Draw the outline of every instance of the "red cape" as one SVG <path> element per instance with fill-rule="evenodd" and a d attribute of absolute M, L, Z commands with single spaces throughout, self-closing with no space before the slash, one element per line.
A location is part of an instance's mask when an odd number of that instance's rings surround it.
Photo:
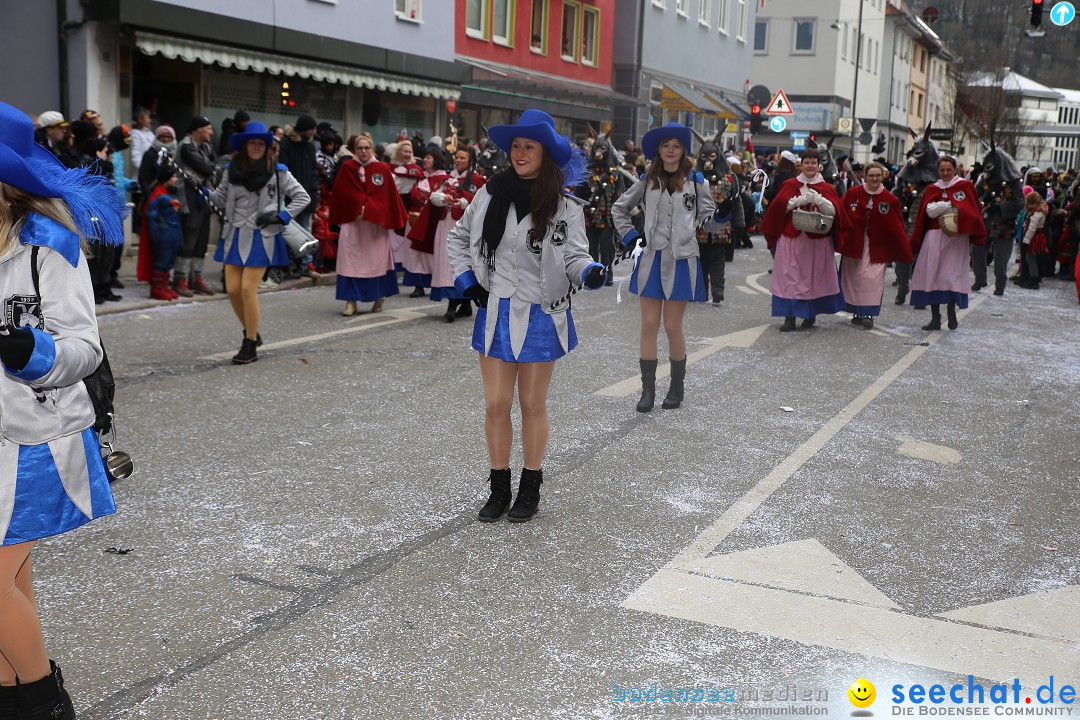
<path fill-rule="evenodd" d="M 788 201 L 799 194 L 803 184 L 797 177 L 785 181 L 767 208 L 764 219 L 759 225 L 759 231 L 765 235 L 769 249 L 774 248 L 780 236 L 795 237 L 800 233 L 794 226 L 790 214 L 786 210 Z M 836 249 L 840 251 L 850 228 L 850 222 L 843 204 L 832 185 L 824 181 L 808 185 L 831 202 L 836 210 L 836 214 L 831 231 L 826 234 L 807 233 L 812 238 L 832 237 Z M 802 209 L 813 209 L 815 206 L 806 206 Z"/>
<path fill-rule="evenodd" d="M 415 185 L 410 194 L 410 204 L 414 207 L 420 207 L 419 216 L 409 230 L 406 237 L 412 241 L 411 248 L 419 252 L 434 254 L 434 234 L 438 224 L 447 215 L 448 207 L 437 207 L 430 202 L 430 195 L 434 192 L 443 192 L 449 195 L 449 188 L 442 186 L 450 177 L 448 173 L 440 172 L 427 178 L 427 190 L 422 190 L 420 181 Z"/>
<path fill-rule="evenodd" d="M 844 197 L 843 204 L 852 224 L 842 250 L 843 255 L 853 258 L 862 258 L 864 235 L 869 232 L 870 263 L 910 262 L 914 260 L 908 240 L 901 205 L 895 195 L 884 189 L 877 195 L 872 195 L 861 185 L 850 189 Z"/>
<path fill-rule="evenodd" d="M 454 191 L 456 199 L 464 198 L 471 203 L 477 191 L 486 183 L 486 179 L 478 173 L 474 172 L 472 176 L 471 185 L 468 191 L 461 189 L 462 178 L 458 178 L 454 180 Z M 455 205 L 451 209 L 451 216 L 456 220 L 460 220 L 465 211 Z"/>
<path fill-rule="evenodd" d="M 168 193 L 168 189 L 163 185 L 157 185 L 151 192 L 143 206 L 143 210 L 139 232 L 140 239 L 137 258 L 137 279 L 141 282 L 149 282 L 153 271 L 154 257 L 152 243 L 149 236 L 149 230 L 147 224 L 147 213 L 152 201 L 161 195 Z"/>
<path fill-rule="evenodd" d="M 363 220 L 390 230 L 404 228 L 407 221 L 407 212 L 393 180 L 391 167 L 383 162 L 374 161 L 362 167 L 357 159 L 351 157 L 342 165 L 337 174 L 330 200 L 330 223 L 337 225 L 346 224 L 356 220 L 363 210 Z"/>
<path fill-rule="evenodd" d="M 967 180 L 961 180 L 945 190 L 932 184 L 924 191 L 916 221 L 912 233 L 910 242 L 913 252 L 917 254 L 927 231 L 931 229 L 940 229 L 939 219 L 930 219 L 926 213 L 927 204 L 943 200 L 951 202 L 958 209 L 958 234 L 969 236 L 970 244 L 981 245 L 985 244 L 987 235 L 980 207 L 973 184 Z"/>

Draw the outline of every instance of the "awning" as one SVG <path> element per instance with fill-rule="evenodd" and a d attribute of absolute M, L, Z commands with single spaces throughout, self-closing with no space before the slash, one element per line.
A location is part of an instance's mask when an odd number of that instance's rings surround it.
<path fill-rule="evenodd" d="M 718 100 L 715 96 L 721 94 L 710 90 L 699 90 L 679 82 L 664 79 L 661 100 L 661 106 L 666 109 L 691 112 L 733 120 L 738 120 L 742 114 L 733 104 L 722 99 Z"/>
<path fill-rule="evenodd" d="M 613 103 L 628 104 L 639 104 L 638 99 L 612 90 L 607 87 L 574 81 L 520 68 L 485 62 L 459 56 L 457 60 L 474 67 L 474 80 L 482 85 L 474 89 L 500 91 L 526 96 L 547 95 L 549 100 L 571 106 L 583 103 L 598 108 L 609 109 Z"/>
<path fill-rule="evenodd" d="M 257 72 L 292 77 L 308 78 L 316 81 L 331 82 L 403 94 L 437 98 L 442 100 L 460 97 L 460 88 L 453 85 L 387 74 L 349 66 L 328 63 L 173 37 L 140 31 L 136 33 L 136 47 L 147 55 L 159 54 L 168 58 Z"/>

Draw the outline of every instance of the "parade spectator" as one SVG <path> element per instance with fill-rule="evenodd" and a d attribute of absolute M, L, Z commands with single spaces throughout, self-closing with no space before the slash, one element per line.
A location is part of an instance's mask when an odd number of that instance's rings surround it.
<path fill-rule="evenodd" d="M 318 202 L 320 187 L 320 172 L 317 157 L 317 145 L 314 141 L 317 124 L 312 116 L 300 116 L 290 132 L 286 133 L 281 142 L 280 160 L 305 189 L 311 199 L 309 206 L 295 218 L 305 228 L 310 229 L 311 217 Z"/>
<path fill-rule="evenodd" d="M 429 203 L 426 207 L 429 213 L 426 219 L 421 211 L 418 223 L 413 225 L 413 230 L 426 239 L 430 234 L 433 257 L 433 267 L 431 283 L 431 300 L 437 302 L 446 299 L 449 303 L 443 320 L 453 322 L 460 317 L 472 316 L 472 302 L 454 284 L 454 277 L 448 258 L 448 234 L 474 199 L 476 193 L 487 181 L 477 170 L 477 157 L 473 148 L 461 148 L 454 155 L 454 167 L 446 183 L 445 199 L 437 198 L 443 202 L 441 209 Z M 430 222 L 438 222 L 432 234 Z M 418 187 L 413 194 L 422 194 L 423 188 Z M 422 232 L 425 222 L 428 229 Z"/>
<path fill-rule="evenodd" d="M 527 522 L 537 513 L 543 476 L 542 467 L 548 436 L 547 396 L 555 361 L 576 347 L 577 338 L 568 306 L 560 302 L 572 285 L 582 283 L 595 290 L 604 285 L 605 269 L 589 257 L 582 209 L 576 201 L 563 196 L 563 188 L 575 186 L 583 179 L 584 159 L 568 139 L 556 133 L 554 121 L 547 113 L 532 109 L 524 111 L 516 124 L 490 127 L 489 138 L 511 157 L 511 169 L 497 174 L 476 194 L 475 200 L 448 236 L 449 256 L 456 287 L 479 305 L 474 326 L 472 346 L 478 352 L 485 399 L 485 431 L 490 467 L 490 494 L 477 519 L 492 523 L 508 512 L 510 522 Z M 516 385 L 521 414 L 523 465 L 517 497 L 511 508 L 510 456 L 513 440 L 511 413 Z"/>
<path fill-rule="evenodd" d="M 80 115 L 79 120 L 94 125 L 96 132 L 96 136 L 104 136 L 106 132 L 104 121 L 99 112 L 89 109 L 85 109 Z"/>
<path fill-rule="evenodd" d="M 986 231 L 975 188 L 971 182 L 957 176 L 957 161 L 949 156 L 942 156 L 938 164 L 939 180 L 925 189 L 911 237 L 912 249 L 917 258 L 911 281 L 911 305 L 931 307 L 932 319 L 922 330 L 941 330 L 940 304 L 947 304 L 949 330 L 958 328 L 956 309 L 968 307 L 970 244 L 985 244 Z"/>
<path fill-rule="evenodd" d="M 813 328 L 818 314 L 831 314 L 843 309 L 844 305 L 840 290 L 834 251 L 842 250 L 843 241 L 849 230 L 849 220 L 832 185 L 826 182 L 819 171 L 820 153 L 815 147 L 802 152 L 800 175 L 784 183 L 767 210 L 760 226 L 770 248 L 775 250 L 773 271 L 771 275 L 772 315 L 785 318 L 779 330 L 784 333 L 796 330 L 795 318 L 802 318 L 801 329 Z"/>
<path fill-rule="evenodd" d="M 156 180 L 158 171 L 162 165 L 174 163 L 177 147 L 174 129 L 168 125 L 160 125 L 155 131 L 153 141 L 142 157 L 138 177 L 139 185 L 144 195 L 149 192 L 150 187 Z"/>
<path fill-rule="evenodd" d="M 371 312 L 382 312 L 384 297 L 398 294 L 398 286 L 390 240 L 391 232 L 404 228 L 407 221 L 407 212 L 394 184 L 390 166 L 375 159 L 373 139 L 366 132 L 356 140 L 356 156 L 344 162 L 338 172 L 331 198 L 330 223 L 341 226 L 338 243 L 336 298 L 346 302 L 342 315 L 348 317 L 357 314 L 357 302 L 373 302 Z"/>
<path fill-rule="evenodd" d="M 1040 289 L 1039 258 L 1049 253 L 1045 229 L 1047 214 L 1047 202 L 1036 192 L 1030 192 L 1025 199 L 1025 218 L 1022 228 L 1021 249 L 1022 261 L 1027 267 L 1027 276 L 1016 283 L 1019 287 L 1027 289 Z"/>
<path fill-rule="evenodd" d="M 149 110 L 141 107 L 134 112 L 134 125 L 131 130 L 131 152 L 132 164 L 137 178 L 142 161 L 146 152 L 152 145 L 156 134 L 151 128 L 151 119 Z"/>
<path fill-rule="evenodd" d="M 182 176 L 179 195 L 183 217 L 184 239 L 175 267 L 172 289 L 181 296 L 192 297 L 195 293 L 206 295 L 214 294 L 203 278 L 203 265 L 209 242 L 211 209 L 209 205 L 210 183 L 215 171 L 216 155 L 210 141 L 214 131 L 211 121 L 203 116 L 195 116 L 189 125 L 187 135 L 178 145 L 176 161 Z"/>
<path fill-rule="evenodd" d="M 4 717 L 22 720 L 75 720 L 76 714 L 59 668 L 49 657 L 37 608 L 43 600 L 32 584 L 33 551 L 37 540 L 69 531 L 92 520 L 116 512 L 94 423 L 95 411 L 83 379 L 93 373 L 103 358 L 94 310 L 85 241 L 92 236 L 101 248 L 123 241 L 123 204 L 107 178 L 86 171 L 67 172 L 46 149 L 33 142 L 33 122 L 16 108 L 0 103 L 0 255 L 0 296 L 35 297 L 29 311 L 11 319 L 0 337 L 0 403 L 3 407 L 3 441 L 0 445 L 0 494 L 6 501 L 0 520 L 0 703 Z M 48 392 L 47 403 L 38 402 Z"/>
<path fill-rule="evenodd" d="M 47 111 L 40 114 L 37 119 L 37 126 L 42 134 L 43 145 L 69 169 L 81 166 L 81 160 L 77 153 L 73 151 L 69 142 L 69 124 L 61 113 L 56 111 Z"/>
<path fill-rule="evenodd" d="M 230 148 L 233 152 L 225 179 L 213 192 L 211 202 L 225 209 L 225 221 L 214 259 L 224 264 L 226 290 L 234 312 L 243 324 L 244 334 L 240 350 L 232 359 L 232 364 L 247 364 L 257 360 L 257 348 L 262 342 L 259 334 L 260 312 L 257 289 L 267 267 L 288 264 L 288 249 L 281 231 L 309 204 L 310 197 L 289 171 L 279 164 L 273 145 L 273 137 L 262 122 L 250 121 L 243 132 L 234 134 L 230 139 Z M 286 202 L 285 209 L 279 209 L 279 202 Z"/>
<path fill-rule="evenodd" d="M 237 110 L 232 118 L 227 118 L 222 121 L 222 129 L 220 135 L 218 146 L 218 155 L 222 156 L 229 155 L 231 147 L 229 143 L 230 137 L 235 133 L 244 132 L 248 122 L 250 122 L 250 116 L 245 110 Z"/>
<path fill-rule="evenodd" d="M 88 264 L 95 301 L 99 305 L 109 301 L 118 301 L 123 298 L 111 290 L 112 267 L 116 258 L 117 247 L 122 247 L 122 243 L 117 246 L 111 245 L 98 245 L 94 242 L 93 250 L 88 257 Z M 80 147 L 84 155 L 84 165 L 91 174 L 104 177 L 111 187 L 115 187 L 112 183 L 114 171 L 112 160 L 113 152 L 106 138 L 94 136 L 83 141 Z M 83 123 L 88 127 L 94 127 L 89 123 Z"/>
<path fill-rule="evenodd" d="M 180 296 L 169 287 L 171 273 L 177 253 L 183 242 L 183 234 L 179 200 L 177 196 L 178 170 L 174 164 L 166 163 L 160 167 L 156 180 L 149 190 L 142 216 L 139 251 L 137 261 L 137 279 L 150 285 L 150 298 L 169 301 L 175 300 Z"/>
<path fill-rule="evenodd" d="M 640 296 L 639 366 L 642 380 L 642 393 L 636 408 L 638 412 L 651 412 L 655 399 L 655 376 L 658 363 L 657 340 L 662 319 L 667 338 L 671 370 L 670 387 L 661 407 L 667 409 L 677 409 L 683 400 L 686 365 L 686 344 L 683 326 L 688 301 L 704 302 L 707 296 L 696 235 L 697 227 L 714 214 L 715 204 L 712 191 L 702 175 L 694 170 L 690 158 L 691 130 L 676 122 L 649 131 L 642 139 L 643 156 L 652 159 L 647 176 L 633 184 L 612 207 L 612 215 L 623 247 L 632 246 L 642 236 L 645 240 L 645 250 L 638 258 L 631 275 L 629 291 Z M 644 229 L 641 233 L 632 225 L 631 210 L 644 205 Z"/>
<path fill-rule="evenodd" d="M 123 152 L 130 146 L 130 131 L 127 125 L 118 125 L 111 129 L 106 137 L 113 154 L 112 159 L 114 170 L 112 180 L 122 197 L 126 201 L 129 193 L 136 191 L 138 187 L 137 180 L 128 177 L 125 171 L 125 164 Z"/>

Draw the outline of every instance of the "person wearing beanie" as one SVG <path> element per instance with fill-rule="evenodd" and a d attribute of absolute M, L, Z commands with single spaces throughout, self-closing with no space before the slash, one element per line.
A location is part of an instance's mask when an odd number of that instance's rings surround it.
<path fill-rule="evenodd" d="M 292 175 L 301 185 L 310 197 L 309 205 L 293 219 L 310 232 L 314 210 L 318 207 L 321 193 L 321 174 L 317 156 L 318 152 L 317 144 L 314 140 L 317 124 L 313 116 L 303 115 L 298 118 L 291 131 L 285 135 L 281 142 L 279 161 L 287 167 Z M 315 260 L 313 254 L 300 258 L 301 266 L 306 267 Z"/>
<path fill-rule="evenodd" d="M 177 148 L 177 144 L 174 129 L 168 125 L 161 125 L 154 131 L 154 138 L 150 146 L 144 153 L 140 163 L 138 178 L 139 186 L 143 194 L 147 194 L 155 181 L 160 166 L 173 163 Z"/>
<path fill-rule="evenodd" d="M 210 188 L 209 184 L 214 172 L 217 156 L 210 142 L 214 131 L 211 121 L 203 116 L 195 116 L 188 126 L 188 133 L 178 146 L 176 160 L 182 179 L 178 184 L 184 232 L 184 242 L 179 251 L 174 273 L 172 289 L 182 296 L 191 298 L 194 294 L 211 295 L 215 294 L 206 284 L 202 274 L 204 260 L 209 242 L 211 209 L 209 203 Z"/>
<path fill-rule="evenodd" d="M 159 168 L 155 182 L 151 187 L 142 217 L 137 273 L 139 280 L 150 283 L 150 298 L 169 301 L 175 300 L 180 296 L 169 287 L 170 276 L 177 253 L 183 243 L 182 217 L 180 211 L 180 203 L 177 197 L 178 171 L 174 164 L 168 162 Z"/>

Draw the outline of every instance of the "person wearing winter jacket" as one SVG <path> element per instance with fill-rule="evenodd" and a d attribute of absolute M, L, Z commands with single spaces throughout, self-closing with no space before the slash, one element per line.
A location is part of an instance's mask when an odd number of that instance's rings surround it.
<path fill-rule="evenodd" d="M 190 297 L 195 294 L 213 295 L 214 291 L 207 286 L 203 277 L 203 265 L 209 242 L 211 209 L 208 200 L 210 193 L 210 183 L 216 168 L 216 154 L 211 143 L 214 128 L 208 118 L 198 115 L 190 122 L 187 136 L 179 143 L 176 162 L 181 171 L 182 181 L 179 185 L 179 196 L 183 215 L 184 243 L 180 249 L 174 272 L 172 289 L 181 296 Z"/>
<path fill-rule="evenodd" d="M 180 296 L 170 288 L 170 274 L 173 268 L 176 256 L 183 242 L 183 233 L 179 201 L 177 197 L 178 170 L 173 164 L 161 166 L 158 172 L 158 180 L 151 189 L 143 211 L 138 262 L 138 279 L 150 283 L 150 298 L 171 301 Z"/>
<path fill-rule="evenodd" d="M 141 190 L 144 194 L 148 193 L 150 188 L 156 181 L 158 171 L 162 165 L 175 163 L 177 144 L 174 129 L 168 125 L 161 125 L 154 131 L 154 139 L 144 153 L 139 165 L 138 182 Z"/>
<path fill-rule="evenodd" d="M 1047 203 L 1038 192 L 1030 192 L 1025 199 L 1025 214 L 1021 239 L 1022 259 L 1027 269 L 1027 275 L 1016 283 L 1019 287 L 1027 289 L 1040 289 L 1039 258 L 1049 253 L 1045 229 L 1047 214 Z"/>

